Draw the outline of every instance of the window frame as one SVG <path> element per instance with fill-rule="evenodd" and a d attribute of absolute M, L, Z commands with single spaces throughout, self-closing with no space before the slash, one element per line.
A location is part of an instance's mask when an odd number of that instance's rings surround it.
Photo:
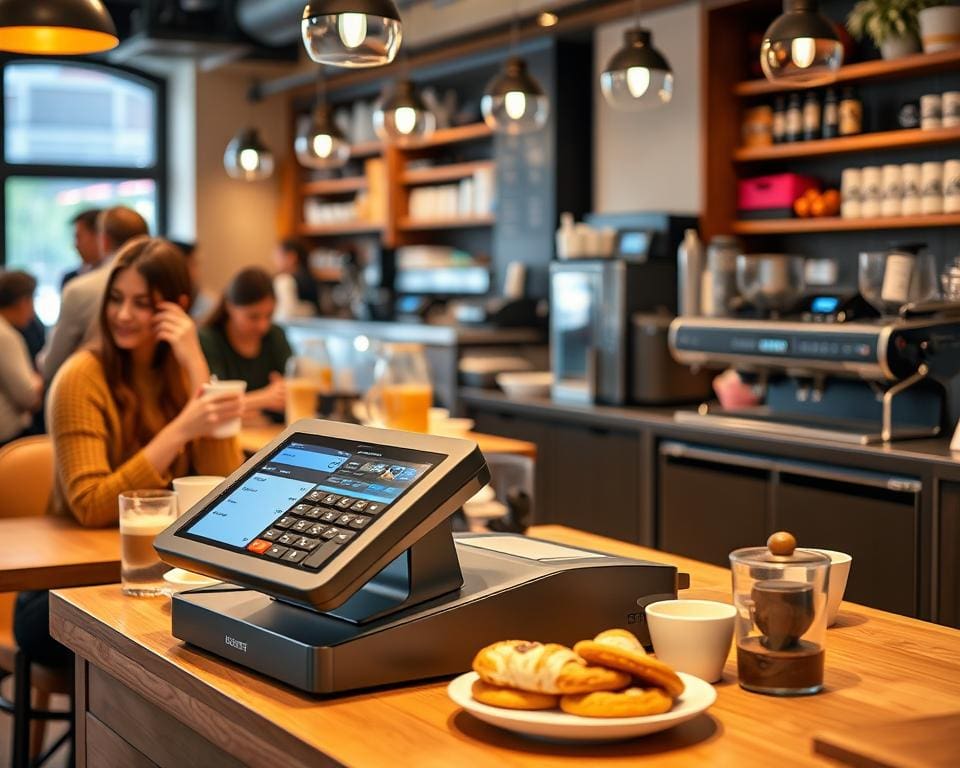
<path fill-rule="evenodd" d="M 96 178 L 124 180 L 129 179 L 149 179 L 154 181 L 156 192 L 156 236 L 167 232 L 168 149 L 167 144 L 167 82 L 162 78 L 131 67 L 62 57 L 42 58 L 17 56 L 0 58 L 0 266 L 7 263 L 6 244 L 6 182 L 11 177 L 54 178 L 60 179 L 67 178 L 85 179 Z M 155 100 L 154 121 L 155 153 L 153 166 L 137 167 L 89 164 L 79 165 L 57 165 L 33 163 L 10 163 L 6 161 L 5 146 L 6 131 L 5 118 L 5 72 L 8 65 L 23 64 L 52 64 L 89 69 L 134 82 L 152 89 Z"/>

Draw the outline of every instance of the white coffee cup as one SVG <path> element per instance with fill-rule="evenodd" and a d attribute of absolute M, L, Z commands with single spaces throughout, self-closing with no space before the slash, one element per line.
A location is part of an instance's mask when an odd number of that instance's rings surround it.
<path fill-rule="evenodd" d="M 822 554 L 830 558 L 831 562 L 829 574 L 827 605 L 827 626 L 835 625 L 852 564 L 852 556 L 839 551 L 824 549 L 803 547 L 805 549 Z"/>
<path fill-rule="evenodd" d="M 869 166 L 861 169 L 861 216 L 865 218 L 873 218 L 881 215 L 882 190 L 882 172 L 879 167 Z"/>
<path fill-rule="evenodd" d="M 944 213 L 955 213 L 960 212 L 960 159 L 952 159 L 944 162 L 944 172 L 942 185 L 944 200 L 944 204 L 943 209 Z"/>
<path fill-rule="evenodd" d="M 942 127 L 942 99 L 940 94 L 927 94 L 920 97 L 921 128 L 924 130 L 938 129 Z"/>
<path fill-rule="evenodd" d="M 886 216 L 900 216 L 902 212 L 903 193 L 902 170 L 899 165 L 889 164 L 882 167 L 882 177 L 881 184 L 882 190 L 881 215 Z"/>
<path fill-rule="evenodd" d="M 841 175 L 841 217 L 846 218 L 860 218 L 861 214 L 862 188 L 862 174 L 860 168 L 845 168 Z"/>
<path fill-rule="evenodd" d="M 212 399 L 225 394 L 234 394 L 243 395 L 247 385 L 245 380 L 218 380 L 205 383 L 202 388 L 202 398 Z M 242 425 L 242 418 L 238 417 L 222 424 L 211 433 L 212 438 L 223 439 L 238 435 Z"/>
<path fill-rule="evenodd" d="M 921 167 L 919 163 L 909 163 L 901 165 L 901 171 L 903 191 L 902 215 L 907 216 L 917 215 L 921 213 L 922 183 Z"/>
<path fill-rule="evenodd" d="M 178 498 L 178 507 L 180 516 L 185 513 L 222 482 L 226 479 L 221 476 L 188 476 L 173 479 L 172 483 L 174 491 Z"/>
<path fill-rule="evenodd" d="M 658 659 L 678 670 L 711 682 L 720 680 L 732 643 L 736 610 L 734 606 L 726 603 L 702 600 L 665 600 L 646 606 L 645 613 L 652 643 Z"/>
<path fill-rule="evenodd" d="M 960 125 L 960 91 L 947 91 L 942 94 L 942 121 L 943 127 L 955 127 Z"/>
<path fill-rule="evenodd" d="M 923 214 L 939 214 L 943 212 L 943 163 L 932 161 L 921 164 L 921 209 Z"/>

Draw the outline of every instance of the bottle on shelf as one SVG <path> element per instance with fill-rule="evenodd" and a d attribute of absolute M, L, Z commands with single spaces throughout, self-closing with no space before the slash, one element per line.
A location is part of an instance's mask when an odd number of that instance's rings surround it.
<path fill-rule="evenodd" d="M 858 96 L 854 87 L 848 86 L 843 89 L 842 96 L 839 106 L 839 135 L 844 136 L 860 134 L 863 129 L 862 123 L 863 113 L 862 103 Z"/>
<path fill-rule="evenodd" d="M 839 113 L 837 95 L 835 89 L 829 87 L 825 93 L 822 114 L 822 125 L 821 136 L 825 139 L 834 138 L 838 136 L 839 128 Z"/>
<path fill-rule="evenodd" d="M 814 91 L 808 91 L 803 106 L 802 118 L 803 124 L 803 139 L 808 141 L 820 138 L 821 122 L 821 109 L 820 102 L 817 95 Z"/>
<path fill-rule="evenodd" d="M 803 112 L 799 93 L 794 93 L 790 95 L 787 106 L 785 124 L 785 142 L 791 142 L 801 141 L 803 133 Z"/>
<path fill-rule="evenodd" d="M 682 316 L 699 316 L 701 312 L 701 290 L 704 267 L 704 256 L 703 245 L 695 229 L 691 228 L 685 231 L 683 240 L 678 249 L 678 281 L 679 291 L 678 314 Z"/>
<path fill-rule="evenodd" d="M 786 136 L 786 99 L 782 96 L 776 96 L 774 103 L 772 130 L 773 143 L 777 144 L 784 143 Z"/>

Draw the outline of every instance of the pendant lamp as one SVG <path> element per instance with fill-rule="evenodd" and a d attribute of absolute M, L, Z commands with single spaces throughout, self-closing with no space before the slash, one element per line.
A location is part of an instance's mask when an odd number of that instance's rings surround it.
<path fill-rule="evenodd" d="M 624 44 L 612 57 L 601 75 L 601 90 L 607 102 L 613 107 L 620 110 L 635 111 L 668 103 L 672 98 L 674 80 L 672 70 L 667 60 L 653 45 L 651 31 L 642 27 L 635 27 L 625 31 Z"/>
<path fill-rule="evenodd" d="M 329 169 L 343 167 L 350 158 L 350 146 L 333 121 L 332 110 L 329 104 L 321 102 L 310 119 L 306 123 L 302 132 L 298 132 L 294 144 L 295 154 L 299 163 L 305 167 L 315 169 Z"/>
<path fill-rule="evenodd" d="M 402 26 L 398 9 L 393 0 L 312 0 L 304 8 L 301 25 L 302 40 L 310 58 L 319 63 L 348 68 L 357 68 L 381 66 L 393 61 L 401 44 Z"/>
<path fill-rule="evenodd" d="M 436 126 L 435 116 L 426 106 L 417 94 L 411 81 L 404 79 L 397 82 L 392 93 L 384 92 L 376 106 L 373 115 L 373 122 L 375 131 L 381 140 L 405 143 L 425 138 L 433 132 Z"/>
<path fill-rule="evenodd" d="M 517 135 L 538 130 L 544 126 L 549 116 L 549 101 L 541 86 L 529 73 L 525 60 L 513 55 L 507 61 L 503 69 L 487 86 L 481 101 L 481 108 L 486 124 L 496 132 L 511 135 Z"/>
<path fill-rule="evenodd" d="M 761 66 L 767 79 L 773 81 L 784 81 L 801 85 L 817 85 L 831 82 L 843 60 L 843 49 L 834 26 L 818 12 L 818 0 L 784 0 L 783 12 L 766 30 L 761 47 Z"/>
<path fill-rule="evenodd" d="M 0 51 L 36 55 L 77 55 L 101 52 L 117 47 L 119 40 L 113 20 L 101 0 L 0 0 Z"/>
<path fill-rule="evenodd" d="M 248 127 L 238 132 L 228 144 L 224 156 L 224 166 L 226 171 L 231 178 L 248 181 L 256 181 L 268 178 L 272 175 L 274 168 L 274 158 L 272 153 L 261 139 L 256 128 Z"/>

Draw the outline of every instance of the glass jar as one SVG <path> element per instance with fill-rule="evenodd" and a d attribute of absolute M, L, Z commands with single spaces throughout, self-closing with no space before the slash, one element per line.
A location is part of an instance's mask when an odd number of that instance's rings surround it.
<path fill-rule="evenodd" d="M 823 686 L 828 587 L 830 558 L 817 552 L 796 549 L 796 540 L 790 533 L 780 532 L 771 535 L 767 546 L 738 549 L 730 554 L 734 602 L 737 612 L 735 628 L 739 683 L 745 690 L 772 695 L 805 695 L 819 692 Z"/>
<path fill-rule="evenodd" d="M 376 424 L 393 429 L 427 433 L 429 424 L 429 410 L 432 404 L 433 392 L 427 363 L 423 348 L 420 344 L 394 344 L 384 344 L 379 354 L 374 373 L 374 383 L 366 397 L 367 408 L 372 421 Z"/>
<path fill-rule="evenodd" d="M 318 397 L 333 390 L 333 370 L 325 343 L 320 339 L 310 339 L 302 344 L 299 354 L 288 359 L 285 368 L 286 408 L 286 423 L 290 424 L 300 419 L 318 417 Z"/>
<path fill-rule="evenodd" d="M 743 251 L 742 245 L 737 238 L 727 235 L 719 235 L 712 238 L 707 248 L 706 259 L 706 268 L 703 278 L 704 282 L 701 292 L 701 311 L 704 316 L 715 317 L 725 317 L 731 314 L 734 300 L 738 295 L 736 276 L 736 268 L 737 258 Z"/>

